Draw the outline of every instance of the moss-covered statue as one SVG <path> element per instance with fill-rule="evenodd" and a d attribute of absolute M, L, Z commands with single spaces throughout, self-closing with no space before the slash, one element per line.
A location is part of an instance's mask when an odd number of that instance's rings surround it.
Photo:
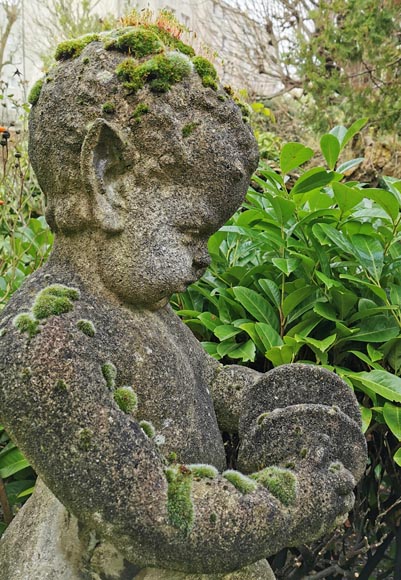
<path fill-rule="evenodd" d="M 58 64 L 31 95 L 30 157 L 47 202 L 47 220 L 55 234 L 55 245 L 48 263 L 28 279 L 3 312 L 1 327 L 0 420 L 37 471 L 42 482 L 0 542 L 0 580 L 239 578 L 265 579 L 274 577 L 265 559 L 282 548 L 314 540 L 344 520 L 353 503 L 352 489 L 364 471 L 365 451 L 357 402 L 348 386 L 327 370 L 305 365 L 284 365 L 264 375 L 240 366 L 223 366 L 209 356 L 169 306 L 169 297 L 201 277 L 208 263 L 207 240 L 240 206 L 258 159 L 257 145 L 241 109 L 220 86 L 214 67 L 171 33 L 150 22 L 64 43 L 57 49 Z M 221 431 L 239 434 L 240 444 L 234 470 L 228 469 Z"/>

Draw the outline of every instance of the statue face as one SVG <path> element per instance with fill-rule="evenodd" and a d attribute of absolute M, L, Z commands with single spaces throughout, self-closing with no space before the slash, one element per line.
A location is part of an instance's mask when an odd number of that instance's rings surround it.
<path fill-rule="evenodd" d="M 119 181 L 125 204 L 126 219 L 123 231 L 115 235 L 104 235 L 98 247 L 98 268 L 104 284 L 122 300 L 140 306 L 160 306 L 167 302 L 172 293 L 182 291 L 201 276 L 209 263 L 207 244 L 209 236 L 225 223 L 242 202 L 249 182 L 249 170 L 245 170 L 239 159 L 211 163 L 209 145 L 194 144 L 191 158 L 195 155 L 199 162 L 196 166 L 184 166 L 180 176 L 175 171 L 169 179 L 167 170 L 160 178 L 153 177 L 138 188 L 138 178 L 127 172 Z"/>

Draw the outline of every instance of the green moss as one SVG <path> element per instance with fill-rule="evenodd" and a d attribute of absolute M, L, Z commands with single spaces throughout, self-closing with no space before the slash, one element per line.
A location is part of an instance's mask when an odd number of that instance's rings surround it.
<path fill-rule="evenodd" d="M 283 505 L 288 506 L 293 505 L 296 500 L 296 488 L 297 480 L 294 473 L 286 469 L 278 467 L 272 466 L 251 475 L 252 478 L 269 490 L 271 494 L 279 500 Z"/>
<path fill-rule="evenodd" d="M 82 59 L 82 63 L 85 65 L 89 64 L 90 60 L 88 57 L 85 57 Z"/>
<path fill-rule="evenodd" d="M 102 106 L 102 112 L 108 114 L 113 114 L 115 111 L 115 105 L 111 102 L 107 101 L 109 102 L 105 102 Z"/>
<path fill-rule="evenodd" d="M 106 381 L 107 387 L 111 390 L 115 388 L 115 382 L 117 375 L 117 370 L 114 364 L 110 362 L 105 362 L 107 363 L 103 364 L 101 368 L 103 376 Z"/>
<path fill-rule="evenodd" d="M 78 446 L 81 450 L 86 451 L 88 451 L 92 446 L 93 432 L 91 429 L 85 428 L 81 429 L 78 433 Z"/>
<path fill-rule="evenodd" d="M 73 305 L 72 300 L 77 300 L 80 294 L 78 290 L 74 288 L 70 288 L 62 285 L 56 284 L 43 289 L 36 297 L 32 310 L 35 317 L 40 320 L 53 316 L 57 316 L 70 311 L 73 309 Z"/>
<path fill-rule="evenodd" d="M 308 453 L 308 452 L 307 448 L 302 448 L 300 452 L 300 457 L 302 458 L 306 458 L 306 457 Z"/>
<path fill-rule="evenodd" d="M 338 462 L 333 462 L 335 463 L 331 463 L 329 467 L 329 471 L 333 473 L 339 472 L 343 468 L 342 464 Z"/>
<path fill-rule="evenodd" d="M 182 129 L 182 134 L 184 138 L 187 138 L 195 129 L 195 128 L 200 124 L 196 122 L 192 122 L 185 125 Z"/>
<path fill-rule="evenodd" d="M 87 35 L 77 38 L 66 41 L 61 42 L 57 47 L 55 53 L 55 60 L 59 61 L 68 59 L 78 57 L 86 46 L 91 42 L 99 40 L 99 35 L 95 34 L 87 34 Z"/>
<path fill-rule="evenodd" d="M 86 335 L 90 337 L 91 337 L 95 336 L 96 332 L 96 330 L 93 324 L 90 320 L 82 319 L 78 321 L 77 321 L 76 325 L 78 329 Z"/>
<path fill-rule="evenodd" d="M 136 92 L 148 83 L 152 91 L 157 93 L 166 92 L 170 89 L 172 85 L 180 81 L 191 73 L 192 69 L 191 61 L 184 55 L 177 52 L 157 55 L 141 64 L 137 65 L 133 59 L 126 59 L 118 65 L 115 72 L 126 88 L 130 89 L 132 92 Z"/>
<path fill-rule="evenodd" d="M 144 103 L 139 103 L 136 107 L 131 117 L 139 123 L 143 115 L 148 113 L 150 109 L 148 105 Z"/>
<path fill-rule="evenodd" d="M 266 417 L 268 417 L 270 413 L 269 412 L 265 412 L 258 416 L 258 418 L 256 420 L 257 425 L 261 425 Z"/>
<path fill-rule="evenodd" d="M 211 513 L 210 516 L 210 523 L 214 525 L 215 523 L 216 525 L 217 519 L 217 514 L 215 513 Z"/>
<path fill-rule="evenodd" d="M 204 86 L 213 88 L 216 91 L 218 87 L 217 82 L 218 78 L 216 70 L 212 63 L 205 58 L 200 56 L 197 56 L 192 59 L 195 69 L 200 77 Z"/>
<path fill-rule="evenodd" d="M 67 383 L 62 379 L 58 379 L 55 384 L 54 387 L 56 391 L 63 392 L 67 391 L 68 387 Z"/>
<path fill-rule="evenodd" d="M 30 91 L 28 97 L 28 101 L 32 106 L 36 104 L 38 102 L 42 88 L 44 83 L 44 79 L 39 79 L 33 86 Z"/>
<path fill-rule="evenodd" d="M 228 470 L 223 472 L 222 476 L 238 489 L 241 493 L 246 494 L 251 492 L 255 490 L 257 486 L 256 482 L 251 479 L 243 474 L 237 471 L 233 470 Z"/>
<path fill-rule="evenodd" d="M 160 53 L 163 49 L 163 44 L 157 34 L 148 28 L 140 27 L 138 28 L 129 28 L 124 33 L 106 41 L 105 48 L 109 50 L 112 49 L 128 53 L 137 58 L 141 58 L 151 54 Z"/>
<path fill-rule="evenodd" d="M 140 421 L 139 425 L 144 432 L 147 436 L 149 438 L 153 438 L 155 435 L 155 429 L 152 423 L 148 421 L 144 420 Z"/>
<path fill-rule="evenodd" d="M 131 387 L 124 386 L 126 387 L 120 387 L 114 391 L 113 396 L 115 401 L 118 406 L 123 412 L 128 414 L 133 412 L 137 406 L 137 396 Z"/>
<path fill-rule="evenodd" d="M 227 100 L 227 98 L 222 94 L 218 94 L 220 95 L 217 95 L 218 100 L 222 101 L 223 102 Z"/>
<path fill-rule="evenodd" d="M 191 58 L 195 56 L 195 50 L 190 46 L 184 43 L 180 40 L 174 39 L 174 42 L 172 43 L 172 47 Z"/>
<path fill-rule="evenodd" d="M 175 452 L 170 452 L 167 457 L 167 461 L 170 463 L 175 463 L 177 460 L 177 453 Z"/>
<path fill-rule="evenodd" d="M 208 478 L 212 479 L 218 476 L 218 470 L 214 466 L 206 464 L 191 464 L 186 466 L 192 473 L 193 477 L 202 478 Z"/>
<path fill-rule="evenodd" d="M 185 537 L 193 527 L 194 517 L 194 510 L 191 497 L 192 479 L 191 472 L 184 466 L 179 466 L 175 468 L 169 468 L 165 471 L 168 484 L 167 505 L 167 510 L 170 524 L 179 530 Z"/>
<path fill-rule="evenodd" d="M 231 97 L 235 96 L 234 95 L 234 92 L 231 86 L 229 85 L 225 85 L 223 88 L 227 95 Z"/>
<path fill-rule="evenodd" d="M 22 313 L 18 315 L 13 319 L 13 325 L 22 333 L 27 333 L 30 339 L 40 332 L 39 325 L 39 321 L 34 318 L 31 313 Z"/>

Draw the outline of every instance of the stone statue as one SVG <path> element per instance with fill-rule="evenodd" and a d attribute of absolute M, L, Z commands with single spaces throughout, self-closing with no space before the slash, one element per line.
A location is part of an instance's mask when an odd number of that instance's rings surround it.
<path fill-rule="evenodd" d="M 169 297 L 198 279 L 208 266 L 207 239 L 233 214 L 242 201 L 258 159 L 256 142 L 240 108 L 220 85 L 213 65 L 163 28 L 150 24 L 123 28 L 60 44 L 56 54 L 59 63 L 31 93 L 30 150 L 32 164 L 47 200 L 47 220 L 55 234 L 54 250 L 47 264 L 30 277 L 4 310 L 1 325 L 0 420 L 41 477 L 37 490 L 0 541 L 0 580 L 89 579 L 266 579 L 274 577 L 265 559 L 282 548 L 314 540 L 343 521 L 353 504 L 352 489 L 364 470 L 366 454 L 358 407 L 352 391 L 337 376 L 321 368 L 298 364 L 282 366 L 264 375 L 242 366 L 223 366 L 209 356 L 169 306 Z M 235 468 L 228 470 L 221 432 L 238 433 L 241 441 Z"/>

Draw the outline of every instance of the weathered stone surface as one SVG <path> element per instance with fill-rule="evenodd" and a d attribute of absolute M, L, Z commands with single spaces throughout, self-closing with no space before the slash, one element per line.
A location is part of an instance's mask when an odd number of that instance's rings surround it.
<path fill-rule="evenodd" d="M 304 384 L 287 395 L 278 381 L 272 389 L 282 422 L 263 420 L 260 430 L 255 429 L 255 418 L 269 409 L 269 382 L 253 371 L 237 367 L 225 368 L 211 359 L 168 305 L 169 297 L 200 277 L 208 263 L 207 240 L 240 205 L 257 162 L 257 146 L 240 110 L 218 85 L 209 64 L 173 54 L 152 39 L 157 56 L 127 56 L 120 30 L 105 47 L 101 38 L 88 38 L 65 45 L 59 53 L 61 61 L 36 97 L 30 119 L 32 162 L 48 201 L 47 217 L 57 237 L 50 261 L 26 281 L 1 314 L 0 419 L 54 495 L 79 521 L 84 538 L 96 537 L 112 545 L 124 559 L 136 566 L 162 568 L 179 578 L 179 573 L 222 575 L 236 571 L 232 578 L 249 578 L 246 567 L 280 550 L 318 537 L 344 518 L 353 503 L 353 466 L 347 463 L 337 436 L 341 428 L 353 437 L 352 456 L 365 456 L 365 444 L 359 433 L 357 407 L 338 380 L 326 375 L 328 388 L 317 383 L 314 369 L 302 371 Z M 285 455 L 299 452 L 287 418 L 299 417 L 309 446 L 317 449 L 286 468 L 255 474 L 225 473 L 226 461 L 220 426 L 235 434 L 239 422 L 243 443 L 241 461 L 248 465 L 257 440 L 267 457 L 259 456 L 256 469 L 267 468 L 272 447 L 285 450 Z M 99 578 L 107 578 L 116 556 L 100 547 L 91 559 Z M 287 498 L 276 488 L 280 479 L 294 485 Z M 161 92 L 159 71 L 167 66 L 170 75 Z M 25 556 L 27 569 L 35 571 L 35 551 Z M 4 541 L 14 542 L 13 528 Z M 359 477 L 363 458 L 354 471 Z M 345 411 L 332 412 L 333 403 Z M 339 391 L 327 396 L 326 389 Z M 174 61 L 179 69 L 168 68 Z M 273 461 L 281 464 L 281 454 Z"/>

